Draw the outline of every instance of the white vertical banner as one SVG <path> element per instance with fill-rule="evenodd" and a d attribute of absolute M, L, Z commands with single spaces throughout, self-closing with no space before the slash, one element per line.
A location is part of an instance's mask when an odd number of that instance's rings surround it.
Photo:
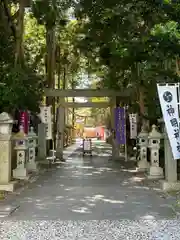
<path fill-rule="evenodd" d="M 52 139 L 52 117 L 51 110 L 52 106 L 41 106 L 40 109 L 41 110 L 40 113 L 40 117 L 42 122 L 46 124 L 46 139 L 48 140 Z"/>
<path fill-rule="evenodd" d="M 134 113 L 130 114 L 129 113 L 130 128 L 130 139 L 136 139 L 137 137 L 137 114 L 132 114 Z"/>
<path fill-rule="evenodd" d="M 172 151 L 173 157 L 176 161 L 176 159 L 180 159 L 180 142 L 179 121 L 178 102 L 178 98 L 177 93 L 179 85 L 177 84 L 167 84 L 165 85 L 157 84 L 158 93 L 161 107 L 167 133 Z"/>

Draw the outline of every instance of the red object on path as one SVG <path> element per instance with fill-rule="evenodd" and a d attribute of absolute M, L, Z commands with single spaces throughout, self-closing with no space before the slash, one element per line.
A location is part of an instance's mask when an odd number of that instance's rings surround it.
<path fill-rule="evenodd" d="M 29 116 L 27 111 L 22 111 L 20 114 L 20 125 L 23 126 L 24 133 L 28 134 L 29 124 Z"/>
<path fill-rule="evenodd" d="M 105 131 L 105 130 L 103 126 L 100 126 L 96 127 L 96 131 L 98 137 L 99 136 L 101 140 L 104 140 L 105 134 L 104 135 Z"/>
<path fill-rule="evenodd" d="M 96 136 L 96 132 L 95 128 L 91 127 L 84 127 L 84 136 L 88 138 L 95 138 Z"/>
<path fill-rule="evenodd" d="M 100 131 L 101 140 L 104 140 L 104 127 L 102 127 L 101 126 Z"/>

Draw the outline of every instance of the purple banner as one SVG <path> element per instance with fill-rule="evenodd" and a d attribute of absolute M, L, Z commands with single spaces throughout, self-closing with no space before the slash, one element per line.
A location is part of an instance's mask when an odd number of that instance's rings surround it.
<path fill-rule="evenodd" d="M 115 126 L 116 140 L 118 144 L 126 144 L 125 127 L 126 127 L 125 124 L 125 109 L 120 107 L 118 107 L 114 109 L 115 113 Z"/>

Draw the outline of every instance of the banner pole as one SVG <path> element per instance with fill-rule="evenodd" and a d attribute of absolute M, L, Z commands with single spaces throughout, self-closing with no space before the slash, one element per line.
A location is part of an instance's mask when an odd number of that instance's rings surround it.
<path fill-rule="evenodd" d="M 124 129 L 125 133 L 125 161 L 127 162 L 128 161 L 127 150 L 127 135 L 126 122 L 126 109 L 124 109 L 124 114 L 125 112 L 124 117 L 125 121 L 124 119 L 125 123 L 125 131 Z"/>

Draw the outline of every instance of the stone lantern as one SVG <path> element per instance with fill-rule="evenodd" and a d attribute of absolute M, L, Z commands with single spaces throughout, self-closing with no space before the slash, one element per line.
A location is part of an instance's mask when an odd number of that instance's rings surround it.
<path fill-rule="evenodd" d="M 154 125 L 152 126 L 152 130 L 149 134 L 149 147 L 151 154 L 150 153 L 151 161 L 151 165 L 149 171 L 148 178 L 153 179 L 157 179 L 162 178 L 164 177 L 163 170 L 160 166 L 159 168 L 159 156 L 160 142 L 163 136 L 160 132 L 157 131 L 157 129 L 156 125 Z"/>
<path fill-rule="evenodd" d="M 8 113 L 4 112 L 0 114 L 0 134 L 7 135 L 11 135 L 12 131 L 12 127 L 14 122 L 13 120 Z"/>
<path fill-rule="evenodd" d="M 34 131 L 34 128 L 32 127 L 30 127 L 30 130 L 27 137 L 28 137 L 28 160 L 26 166 L 29 171 L 37 171 L 37 164 L 35 160 L 36 160 L 36 152 L 37 142 L 37 138 L 38 138 Z"/>
<path fill-rule="evenodd" d="M 12 148 L 12 141 L 11 143 L 12 132 L 13 120 L 9 114 L 5 112 L 4 112 L 0 114 L 0 190 L 11 191 L 15 190 L 14 189 L 15 182 L 11 181 L 11 168 Z"/>
<path fill-rule="evenodd" d="M 141 131 L 138 136 L 138 144 L 140 148 L 140 161 L 138 163 L 138 171 L 145 171 L 149 168 L 149 164 L 147 160 L 147 156 L 148 140 L 148 132 L 142 127 Z"/>
<path fill-rule="evenodd" d="M 28 159 L 28 139 L 26 134 L 25 134 L 22 126 L 20 126 L 20 131 L 15 135 L 13 139 L 15 140 L 15 149 L 17 153 L 17 165 L 16 169 L 13 170 L 13 177 L 17 179 L 27 179 L 29 178 L 28 173 L 26 168 L 26 164 Z"/>

